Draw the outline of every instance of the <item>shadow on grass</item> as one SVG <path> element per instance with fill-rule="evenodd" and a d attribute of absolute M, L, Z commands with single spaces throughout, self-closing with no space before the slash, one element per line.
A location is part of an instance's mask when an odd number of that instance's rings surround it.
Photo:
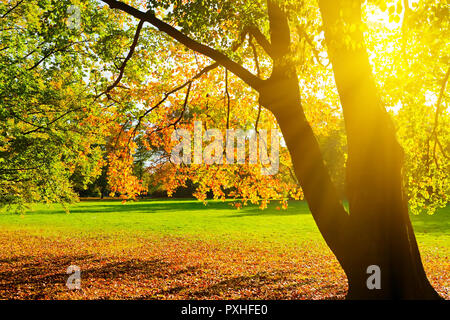
<path fill-rule="evenodd" d="M 277 217 L 311 214 L 305 201 L 290 201 L 288 210 L 275 210 L 280 204 L 276 201 L 271 202 L 266 210 L 260 210 L 257 205 L 250 205 L 238 210 L 231 206 L 231 201 L 224 202 L 214 201 L 209 201 L 206 206 L 201 202 L 196 200 L 160 199 L 153 200 L 145 200 L 138 202 L 132 202 L 125 204 L 118 202 L 104 202 L 100 201 L 88 202 L 83 202 L 74 206 L 70 210 L 71 214 L 85 215 L 92 214 L 113 213 L 118 215 L 127 213 L 158 214 L 164 213 L 168 215 L 176 213 L 184 213 L 188 214 L 194 211 L 198 213 L 219 212 L 221 215 L 215 215 L 215 218 L 226 218 L 259 217 L 270 216 Z M 415 232 L 419 233 L 448 234 L 450 231 L 450 206 L 439 210 L 433 215 L 422 214 L 418 215 L 410 215 L 412 220 Z M 48 209 L 40 208 L 26 214 L 28 215 L 66 215 L 65 210 L 53 207 Z"/>
<path fill-rule="evenodd" d="M 0 271 L 0 299 L 54 299 L 61 293 L 68 290 L 66 287 L 66 282 L 69 276 L 66 272 L 66 268 L 72 265 L 80 266 L 81 272 L 82 287 L 87 287 L 95 284 L 97 279 L 113 281 L 123 277 L 127 280 L 138 282 L 141 279 L 162 278 L 166 277 L 168 273 L 169 264 L 159 259 L 147 260 L 132 259 L 124 261 L 113 261 L 105 264 L 101 259 L 96 258 L 92 255 L 84 255 L 80 256 L 64 256 L 52 258 L 43 258 L 17 257 L 11 258 L 8 262 L 4 262 L 0 265 L 4 271 Z M 25 296 L 16 296 L 20 293 L 25 293 Z M 108 288 L 103 288 L 104 292 L 108 292 Z M 183 269 L 177 273 L 179 274 L 183 273 Z M 188 268 L 184 272 L 189 272 Z"/>
<path fill-rule="evenodd" d="M 450 210 L 446 209 L 437 212 L 432 215 L 423 214 L 411 216 L 411 220 L 413 225 L 414 233 L 421 233 L 425 234 L 429 233 L 446 235 L 450 234 Z"/>
<path fill-rule="evenodd" d="M 70 265 L 78 265 L 81 269 L 81 280 L 82 290 L 76 292 L 91 299 L 128 298 L 147 300 L 177 295 L 185 299 L 204 299 L 222 297 L 230 293 L 239 295 L 242 290 L 246 291 L 251 290 L 251 297 L 243 293 L 243 298 L 265 297 L 267 295 L 276 297 L 280 296 L 288 298 L 297 293 L 301 286 L 318 283 L 312 276 L 310 279 L 294 280 L 291 277 L 296 271 L 286 271 L 262 272 L 249 276 L 240 275 L 224 280 L 218 280 L 200 290 L 196 287 L 188 285 L 193 281 L 197 284 L 199 279 L 210 282 L 203 274 L 207 269 L 204 265 L 186 266 L 182 268 L 174 264 L 158 259 L 143 260 L 139 259 L 119 260 L 112 258 L 108 263 L 91 255 L 67 256 L 48 258 L 12 257 L 9 262 L 3 262 L 0 266 L 5 271 L 0 272 L 0 299 L 55 299 L 63 297 L 69 291 L 65 284 L 67 280 L 66 268 Z M 127 290 L 120 292 L 113 290 L 111 286 L 118 281 L 123 285 L 139 287 L 146 281 L 159 278 L 164 283 L 168 284 L 169 288 L 155 287 L 148 288 L 153 294 L 136 296 Z M 304 293 L 305 297 L 309 298 L 309 293 Z"/>
<path fill-rule="evenodd" d="M 93 255 L 84 255 L 80 256 L 65 256 L 53 258 L 39 258 L 39 261 L 35 258 L 27 256 L 19 257 L 13 257 L 9 259 L 4 259 L 0 264 L 1 269 L 5 271 L 0 271 L 0 299 L 20 299 L 25 298 L 17 295 L 21 292 L 26 291 L 26 295 L 25 299 L 42 299 L 55 297 L 58 292 L 66 289 L 65 284 L 67 279 L 66 268 L 73 264 L 77 265 L 93 258 Z"/>
<path fill-rule="evenodd" d="M 176 211 L 187 211 L 185 212 L 201 210 L 217 210 L 232 209 L 227 203 L 209 203 L 205 206 L 202 202 L 172 202 L 170 201 L 163 203 L 156 201 L 146 201 L 144 202 L 131 202 L 124 204 L 118 202 L 115 204 L 108 204 L 97 202 L 93 205 L 85 205 L 86 202 L 83 202 L 70 208 L 70 213 L 79 214 L 106 213 L 127 213 L 131 212 L 150 213 L 157 213 L 163 211 L 167 211 L 168 213 Z M 53 208 L 51 209 L 37 209 L 26 214 L 36 215 L 57 214 L 63 215 L 67 213 L 62 209 L 57 209 Z"/>
<path fill-rule="evenodd" d="M 206 288 L 206 289 L 194 292 L 189 295 L 193 298 L 207 298 L 211 296 L 217 295 L 221 292 L 225 292 L 231 288 L 231 289 L 239 291 L 240 289 L 244 289 L 257 290 L 263 286 L 273 284 L 279 282 L 284 281 L 288 275 L 292 274 L 294 272 L 281 271 L 273 273 L 263 272 L 259 272 L 254 275 L 248 276 L 238 276 L 228 279 L 221 281 Z M 312 279 L 304 280 L 296 282 L 295 288 L 308 284 L 316 282 L 316 281 Z"/>
<path fill-rule="evenodd" d="M 220 217 L 227 218 L 233 218 L 250 217 L 273 216 L 278 216 L 278 217 L 298 215 L 306 214 L 310 214 L 310 212 L 306 209 L 298 209 L 290 208 L 292 209 L 286 211 L 276 210 L 264 209 L 266 210 L 260 210 L 259 208 L 253 209 L 254 208 L 246 210 L 242 210 L 228 214 L 220 216 Z"/>
<path fill-rule="evenodd" d="M 270 272 L 262 271 L 250 276 L 236 276 L 225 280 L 219 281 L 201 290 L 194 290 L 187 286 L 178 286 L 158 292 L 162 296 L 184 292 L 186 299 L 217 299 L 217 297 L 222 297 L 222 299 L 228 299 L 227 294 L 231 293 L 240 297 L 240 299 L 253 299 L 257 298 L 274 299 L 281 297 L 285 299 L 293 296 L 297 299 L 311 299 L 315 291 L 300 293 L 298 291 L 302 286 L 313 285 L 320 291 L 329 289 L 333 286 L 328 285 L 318 286 L 317 281 L 312 277 L 308 279 L 294 280 L 291 277 L 296 273 L 293 271 L 280 271 Z M 346 293 L 341 290 L 337 290 L 336 296 L 327 297 L 327 299 L 342 299 L 342 295 Z M 144 300 L 153 299 L 152 295 L 142 295 L 136 299 Z M 242 290 L 247 293 L 239 294 Z"/>
<path fill-rule="evenodd" d="M 132 202 L 125 204 L 118 202 L 114 204 L 110 204 L 99 202 L 92 202 L 91 206 L 83 202 L 70 208 L 70 213 L 77 214 L 110 213 L 128 213 L 132 212 L 150 214 L 155 213 L 166 212 L 169 214 L 173 212 L 208 211 L 222 211 L 227 210 L 231 213 L 222 216 L 225 217 L 264 216 L 289 215 L 308 214 L 310 213 L 306 203 L 300 202 L 293 202 L 287 210 L 275 210 L 279 203 L 275 202 L 270 203 L 267 209 L 262 210 L 256 205 L 249 205 L 244 207 L 240 210 L 233 208 L 230 201 L 224 202 L 209 201 L 206 205 L 199 201 L 163 201 L 158 200 L 152 201 Z M 51 208 L 49 209 L 39 209 L 26 213 L 30 215 L 64 215 L 67 213 L 62 209 Z"/>

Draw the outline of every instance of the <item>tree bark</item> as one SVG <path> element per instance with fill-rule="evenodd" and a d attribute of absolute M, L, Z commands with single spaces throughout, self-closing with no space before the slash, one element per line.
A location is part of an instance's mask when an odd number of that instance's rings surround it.
<path fill-rule="evenodd" d="M 311 212 L 319 229 L 327 244 L 335 254 L 339 261 L 343 263 L 341 259 L 346 237 L 346 226 L 348 222 L 348 215 L 344 208 L 327 170 L 317 141 L 304 113 L 301 105 L 297 75 L 293 67 L 283 67 L 275 66 L 272 75 L 260 92 L 260 103 L 275 115 L 293 162 L 295 175 L 300 183 Z"/>
<path fill-rule="evenodd" d="M 311 212 L 320 231 L 326 242 L 341 263 L 341 252 L 345 245 L 345 231 L 348 220 L 348 216 L 339 197 L 336 189 L 332 182 L 322 156 L 318 143 L 310 125 L 307 120 L 302 107 L 296 67 L 292 65 L 287 57 L 290 52 L 291 39 L 287 16 L 276 1 L 268 0 L 268 13 L 270 26 L 271 48 L 271 56 L 273 60 L 273 69 L 270 78 L 266 80 L 259 90 L 259 102 L 274 114 L 281 130 L 291 156 L 293 163 L 295 175 L 300 183 Z"/>

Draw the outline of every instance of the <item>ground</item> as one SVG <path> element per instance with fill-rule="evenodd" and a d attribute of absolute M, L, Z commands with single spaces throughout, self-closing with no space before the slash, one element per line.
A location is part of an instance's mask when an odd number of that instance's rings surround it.
<path fill-rule="evenodd" d="M 95 201 L 83 202 L 70 206 L 70 213 L 66 213 L 60 205 L 36 205 L 32 212 L 21 215 L 4 212 L 0 214 L 0 299 L 7 299 L 343 299 L 347 289 L 346 276 L 321 237 L 306 204 L 300 201 L 290 201 L 288 211 L 280 210 L 274 202 L 264 212 L 253 206 L 235 210 L 229 203 L 210 201 L 207 206 L 195 200 L 148 200 L 123 204 L 118 201 Z M 435 288 L 445 299 L 450 299 L 450 232 L 450 207 L 431 215 L 411 216 L 428 277 Z M 66 287 L 67 269 L 71 264 L 81 268 L 81 290 L 70 290 Z"/>

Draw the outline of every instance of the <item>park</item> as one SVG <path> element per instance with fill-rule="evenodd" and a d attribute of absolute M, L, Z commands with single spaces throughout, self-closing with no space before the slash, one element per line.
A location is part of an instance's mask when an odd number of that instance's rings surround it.
<path fill-rule="evenodd" d="M 450 7 L 442 0 L 29 0 L 0 0 L 0 248 L 0 300 L 449 300 L 450 204 L 450 45 L 448 38 Z M 216 316 L 220 309 L 193 303 L 185 311 L 191 315 Z M 260 312 L 261 304 L 235 305 L 225 311 Z"/>
<path fill-rule="evenodd" d="M 305 203 L 300 201 L 291 203 L 286 211 L 277 210 L 275 203 L 262 212 L 257 206 L 237 210 L 231 207 L 229 202 L 211 201 L 205 206 L 196 200 L 177 199 L 173 200 L 146 200 L 123 205 L 120 201 L 84 201 L 71 207 L 69 215 L 59 206 L 40 205 L 24 216 L 9 214 L 0 216 L 1 254 L 0 297 L 14 299 L 311 299 L 343 299 L 347 288 L 345 276 L 321 237 Z M 449 279 L 450 213 L 448 208 L 431 216 L 421 215 L 412 217 L 428 276 L 443 298 L 450 299 Z M 66 268 L 75 264 L 81 268 L 81 290 L 68 290 Z"/>

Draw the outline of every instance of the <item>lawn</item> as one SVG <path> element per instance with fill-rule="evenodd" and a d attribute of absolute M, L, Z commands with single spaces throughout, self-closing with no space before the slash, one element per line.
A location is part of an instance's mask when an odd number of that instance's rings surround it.
<path fill-rule="evenodd" d="M 150 200 L 123 204 L 118 201 L 98 201 L 82 202 L 71 206 L 69 215 L 58 205 L 38 205 L 23 216 L 4 212 L 0 214 L 0 244 L 3 248 L 0 254 L 0 298 L 69 299 L 238 299 L 341 299 L 347 290 L 345 275 L 322 239 L 305 202 L 290 202 L 288 210 L 277 210 L 277 202 L 262 211 L 256 206 L 245 207 L 240 210 L 233 209 L 228 202 L 209 201 L 207 205 L 194 200 Z M 443 296 L 449 299 L 450 208 L 446 208 L 431 216 L 425 215 L 413 216 L 412 219 L 427 273 L 432 283 Z M 72 264 L 81 268 L 82 290 L 68 290 L 65 284 L 67 277 L 66 270 Z"/>

